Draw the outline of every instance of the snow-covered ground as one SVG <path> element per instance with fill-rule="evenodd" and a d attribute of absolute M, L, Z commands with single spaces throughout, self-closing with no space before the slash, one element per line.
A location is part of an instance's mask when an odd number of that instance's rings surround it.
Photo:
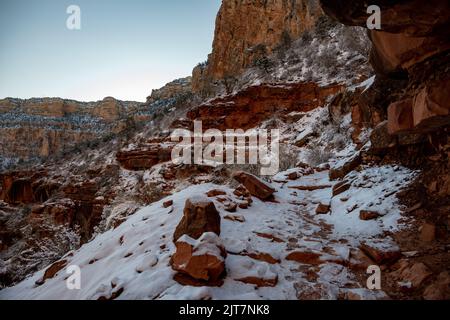
<path fill-rule="evenodd" d="M 117 228 L 100 235 L 76 251 L 68 254 L 61 260 L 67 260 L 67 266 L 75 265 L 81 268 L 81 290 L 69 290 L 66 285 L 68 275 L 64 269 L 40 286 L 34 284 L 45 274 L 43 269 L 17 285 L 0 291 L 0 299 L 95 299 L 117 295 L 117 299 L 294 299 L 308 297 L 308 291 L 320 294 L 317 298 L 334 299 L 344 292 L 354 291 L 367 298 L 383 297 L 383 292 L 370 292 L 363 287 L 342 261 L 349 260 L 349 251 L 361 242 L 391 243 L 391 239 L 384 236 L 384 231 L 393 231 L 399 229 L 400 209 L 394 194 L 399 188 L 414 177 L 415 173 L 399 166 L 383 166 L 364 169 L 351 175 L 351 188 L 333 199 L 332 186 L 336 183 L 328 180 L 328 171 L 315 172 L 293 181 L 286 179 L 286 173 L 277 174 L 272 185 L 276 188 L 275 202 L 263 202 L 255 198 L 251 207 L 247 210 L 239 209 L 235 214 L 244 218 L 244 222 L 231 221 L 223 218 L 228 214 L 221 203 L 214 198 L 214 202 L 222 217 L 220 237 L 228 253 L 225 263 L 227 274 L 222 287 L 199 287 L 183 286 L 172 279 L 175 273 L 168 262 L 176 250 L 171 238 L 182 216 L 186 199 L 203 194 L 212 189 L 221 189 L 227 192 L 228 197 L 233 198 L 232 188 L 208 183 L 190 187 L 138 211 Z M 296 251 L 318 253 L 323 264 L 313 267 L 286 259 L 288 254 Z M 235 280 L 256 275 L 262 279 L 279 279 L 275 287 L 258 287 Z M 359 209 L 377 210 L 384 215 L 380 218 L 372 221 L 359 220 Z M 252 253 L 266 253 L 279 262 L 273 264 L 248 257 Z M 331 214 L 317 215 L 314 211 L 319 203 L 331 204 Z M 173 199 L 173 206 L 165 209 L 162 202 Z M 309 186 L 321 187 L 312 191 L 304 190 Z M 315 275 L 315 280 L 309 279 L 312 271 Z M 349 212 L 347 207 L 359 208 Z"/>

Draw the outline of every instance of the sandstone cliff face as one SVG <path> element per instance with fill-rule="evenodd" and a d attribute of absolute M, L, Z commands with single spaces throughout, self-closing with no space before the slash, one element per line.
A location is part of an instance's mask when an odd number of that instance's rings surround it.
<path fill-rule="evenodd" d="M 224 0 L 217 17 L 213 50 L 209 57 L 206 65 L 200 65 L 193 70 L 193 90 L 197 92 L 201 91 L 207 82 L 237 76 L 247 67 L 251 65 L 256 60 L 269 54 L 277 47 L 300 37 L 304 31 L 313 27 L 318 17 L 323 13 L 315 0 L 237 0 Z"/>
<path fill-rule="evenodd" d="M 126 119 L 138 110 L 139 104 L 119 101 L 110 96 L 101 101 L 90 103 L 86 103 L 56 98 L 33 99 L 25 100 L 8 98 L 0 101 L 0 157 L 26 160 L 37 157 L 47 157 L 80 143 L 98 139 L 104 136 L 120 132 L 126 128 L 127 124 Z"/>
<path fill-rule="evenodd" d="M 250 129 L 275 116 L 286 117 L 289 112 L 307 112 L 315 109 L 323 105 L 327 99 L 337 93 L 342 87 L 339 85 L 333 85 L 326 87 L 321 87 L 313 82 L 279 85 L 262 85 L 249 87 L 237 93 L 237 94 L 213 99 L 197 107 L 192 109 L 187 113 L 187 117 L 191 120 L 201 120 L 203 127 L 207 129 L 214 128 L 221 130 L 232 129 Z"/>
<path fill-rule="evenodd" d="M 147 103 L 153 103 L 157 101 L 161 101 L 176 98 L 182 95 L 190 94 L 192 90 L 191 83 L 192 85 L 192 77 L 183 78 L 177 79 L 167 84 L 161 88 L 153 90 L 151 94 L 147 99 Z"/>
<path fill-rule="evenodd" d="M 369 30 L 372 47 L 370 60 L 379 78 L 387 77 L 397 89 L 387 93 L 381 108 L 387 109 L 388 122 L 387 126 L 390 134 L 419 133 L 439 130 L 450 124 L 450 107 L 448 103 L 450 60 L 450 2 L 442 0 L 419 1 L 415 0 L 403 1 L 378 1 L 377 3 L 381 8 L 382 30 Z M 325 12 L 343 23 L 354 25 L 365 26 L 368 15 L 366 11 L 367 5 L 366 1 L 355 1 L 351 2 L 341 1 L 321 0 L 321 4 Z"/>

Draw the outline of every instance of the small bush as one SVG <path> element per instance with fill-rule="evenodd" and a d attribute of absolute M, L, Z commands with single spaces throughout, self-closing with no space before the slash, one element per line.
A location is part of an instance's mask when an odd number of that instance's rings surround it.
<path fill-rule="evenodd" d="M 298 155 L 295 151 L 294 153 L 289 146 L 285 144 L 281 144 L 280 146 L 279 159 L 279 170 L 280 172 L 285 171 L 289 169 L 294 168 L 297 166 L 298 160 Z"/>
<path fill-rule="evenodd" d="M 273 63 L 268 57 L 265 56 L 254 60 L 253 65 L 254 66 L 265 72 L 267 74 L 271 73 L 270 72 L 270 68 L 272 67 Z"/>
<path fill-rule="evenodd" d="M 329 37 L 329 31 L 334 28 L 337 24 L 336 22 L 326 15 L 321 15 L 323 16 L 320 16 L 316 24 L 315 29 L 315 33 L 318 37 L 323 38 Z"/>
<path fill-rule="evenodd" d="M 325 163 L 334 155 L 330 152 L 324 150 L 320 148 L 313 148 L 315 149 L 311 149 L 307 152 L 306 159 L 308 164 L 312 166 L 317 166 L 321 164 Z"/>
<path fill-rule="evenodd" d="M 137 202 L 143 205 L 148 205 L 160 200 L 165 196 L 162 189 L 160 185 L 156 183 L 152 183 L 146 184 L 142 182 L 139 186 L 138 189 L 139 191 L 136 197 Z"/>

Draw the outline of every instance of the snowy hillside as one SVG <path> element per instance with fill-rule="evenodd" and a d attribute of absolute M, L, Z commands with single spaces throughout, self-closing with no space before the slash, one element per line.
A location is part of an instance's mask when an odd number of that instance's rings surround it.
<path fill-rule="evenodd" d="M 365 169 L 355 174 L 348 190 L 332 198 L 332 188 L 335 183 L 328 180 L 328 171 L 316 172 L 303 172 L 297 169 L 300 179 L 292 181 L 285 177 L 294 170 L 276 175 L 272 184 L 276 189 L 275 202 L 263 202 L 255 198 L 251 207 L 246 210 L 240 209 L 232 215 L 236 218 L 234 222 L 225 218 L 229 214 L 217 198 L 212 198 L 221 215 L 221 239 L 228 254 L 225 262 L 227 274 L 223 287 L 199 287 L 183 286 L 173 280 L 174 272 L 168 263 L 176 248 L 171 239 L 176 226 L 181 219 L 186 198 L 202 195 L 213 189 L 222 189 L 231 200 L 235 197 L 232 188 L 210 184 L 204 184 L 190 187 L 139 211 L 118 227 L 98 236 L 75 252 L 71 252 L 61 259 L 65 266 L 76 265 L 81 268 L 81 290 L 67 290 L 66 283 L 67 275 L 64 268 L 41 285 L 37 285 L 45 272 L 41 271 L 16 286 L 0 291 L 0 299 L 97 299 L 101 298 L 138 299 L 277 299 L 315 298 L 332 299 L 351 293 L 367 298 L 381 298 L 383 293 L 367 291 L 358 280 L 354 266 L 358 264 L 354 254 L 362 242 L 375 247 L 391 246 L 391 239 L 383 234 L 400 228 L 400 209 L 394 196 L 399 184 L 404 185 L 416 175 L 407 169 L 395 166 L 385 166 Z M 381 218 L 370 221 L 360 220 L 359 213 L 363 208 L 380 212 Z M 238 280 L 253 277 L 276 284 L 272 287 L 258 287 Z M 315 214 L 316 207 L 321 204 L 331 204 L 331 213 L 322 215 Z M 173 199 L 173 206 L 164 209 L 163 203 Z M 302 260 L 304 254 L 308 254 L 308 259 Z"/>

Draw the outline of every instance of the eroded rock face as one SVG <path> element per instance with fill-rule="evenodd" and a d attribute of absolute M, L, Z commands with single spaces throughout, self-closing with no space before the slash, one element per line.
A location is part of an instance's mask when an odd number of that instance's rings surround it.
<path fill-rule="evenodd" d="M 339 0 L 320 0 L 321 7 L 326 14 L 347 25 L 360 26 L 365 27 L 369 14 L 367 14 L 367 7 L 371 4 L 376 4 L 381 8 L 382 22 L 382 31 L 393 33 L 403 33 L 407 35 L 417 37 L 435 35 L 444 35 L 449 33 L 448 24 L 450 17 L 450 4 L 444 0 L 433 0 L 429 1 L 415 0 L 379 0 L 373 3 L 362 0 L 353 1 Z"/>
<path fill-rule="evenodd" d="M 71 148 L 80 143 L 91 141 L 107 135 L 123 131 L 126 127 L 127 116 L 135 114 L 140 103 L 124 102 L 109 97 L 97 102 L 81 102 L 56 98 L 31 99 L 27 100 L 7 98 L 0 101 L 0 156 L 26 160 L 37 157 L 47 157 L 63 150 Z"/>
<path fill-rule="evenodd" d="M 388 126 L 390 134 L 396 134 L 404 132 L 408 132 L 419 131 L 423 132 L 432 131 L 450 124 L 450 106 L 448 102 L 450 99 L 450 78 L 441 80 L 425 83 L 422 88 L 415 91 L 413 97 L 396 102 L 390 105 L 388 109 Z"/>
<path fill-rule="evenodd" d="M 151 95 L 147 99 L 147 103 L 153 103 L 157 101 L 171 99 L 175 98 L 182 95 L 191 93 L 192 89 L 191 85 L 192 79 L 190 76 L 185 78 L 181 78 L 173 81 L 167 84 L 161 88 L 153 90 Z"/>
<path fill-rule="evenodd" d="M 232 129 L 244 129 L 254 128 L 263 121 L 272 117 L 276 114 L 285 115 L 292 111 L 303 112 L 307 112 L 323 105 L 327 98 L 337 93 L 342 87 L 338 85 L 322 87 L 313 82 L 279 85 L 265 85 L 253 86 L 245 89 L 234 95 L 230 95 L 214 99 L 195 108 L 189 111 L 187 115 L 190 120 L 202 120 L 203 129 L 213 128 L 221 130 Z"/>
<path fill-rule="evenodd" d="M 389 134 L 420 133 L 439 130 L 450 124 L 448 97 L 450 83 L 448 75 L 450 68 L 450 27 L 450 3 L 445 0 L 422 1 L 418 0 L 400 0 L 394 1 L 380 0 L 375 3 L 381 8 L 381 30 L 369 30 L 372 46 L 370 61 L 379 77 L 389 77 L 393 79 L 405 79 L 406 83 L 396 90 L 387 93 L 385 99 L 388 109 L 388 128 Z M 325 13 L 345 24 L 365 27 L 369 15 L 366 8 L 370 5 L 366 1 L 320 0 L 321 5 Z"/>
<path fill-rule="evenodd" d="M 220 236 L 220 215 L 215 206 L 214 202 L 205 197 L 197 196 L 186 200 L 183 217 L 176 229 L 174 235 L 174 242 L 176 242 L 181 236 L 186 235 L 194 239 L 198 239 L 204 232 L 212 232 Z"/>
<path fill-rule="evenodd" d="M 40 186 L 38 180 L 46 175 L 45 171 L 37 172 L 16 172 L 5 173 L 0 175 L 0 199 L 10 204 L 21 204 L 19 203 L 27 204 L 34 203 L 36 199 L 45 198 L 44 191 Z M 46 192 L 51 192 L 51 190 L 46 190 Z M 41 191 L 38 191 L 39 187 Z"/>
<path fill-rule="evenodd" d="M 247 67 L 251 65 L 254 61 L 271 53 L 275 48 L 301 36 L 304 31 L 313 27 L 318 18 L 322 13 L 317 1 L 296 0 L 290 1 L 278 0 L 255 1 L 251 0 L 224 0 L 217 17 L 213 46 L 213 50 L 208 59 L 207 65 L 197 67 L 193 72 L 193 88 L 194 92 L 200 92 L 208 82 L 219 80 L 229 77 L 237 76 Z"/>
<path fill-rule="evenodd" d="M 450 44 L 447 39 L 436 37 L 413 37 L 400 33 L 395 34 L 386 32 L 371 30 L 370 35 L 373 46 L 370 59 L 373 67 L 380 73 L 387 74 L 398 72 L 402 70 L 407 70 L 412 66 L 423 61 L 432 56 L 450 49 Z"/>
<path fill-rule="evenodd" d="M 172 146 L 171 144 L 149 143 L 137 146 L 132 149 L 125 149 L 118 152 L 116 156 L 117 160 L 121 165 L 124 168 L 128 170 L 144 170 L 152 168 L 155 165 L 159 163 L 170 161 L 171 157 Z"/>

